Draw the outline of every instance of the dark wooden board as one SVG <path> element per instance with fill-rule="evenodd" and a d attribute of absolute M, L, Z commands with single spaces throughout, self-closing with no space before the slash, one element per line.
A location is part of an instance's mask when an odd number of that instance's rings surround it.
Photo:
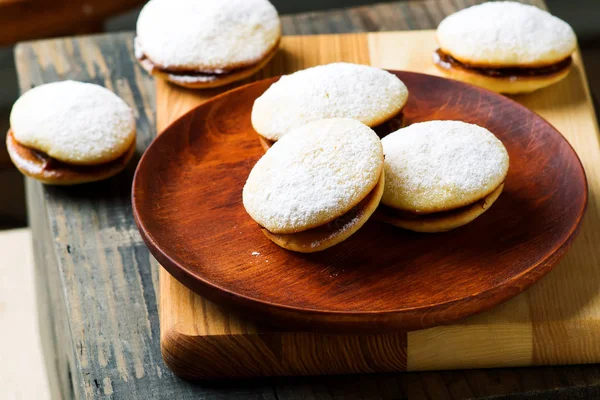
<path fill-rule="evenodd" d="M 155 257 L 174 276 L 197 293 L 263 321 L 289 328 L 333 332 L 382 332 L 420 329 L 449 323 L 492 307 L 518 294 L 547 273 L 563 255 L 574 238 L 587 203 L 587 184 L 582 165 L 572 148 L 559 132 L 539 116 L 508 98 L 455 81 L 411 72 L 395 72 L 409 89 L 409 100 L 403 111 L 406 124 L 436 119 L 461 120 L 483 126 L 496 134 L 507 148 L 511 161 L 503 193 L 490 210 L 467 226 L 442 234 L 420 234 L 408 232 L 372 219 L 352 237 L 328 250 L 308 255 L 284 250 L 267 239 L 245 211 L 241 201 L 241 192 L 251 169 L 264 152 L 250 121 L 253 103 L 275 80 L 270 78 L 224 94 L 186 114 L 165 130 L 146 151 L 138 165 L 133 186 L 134 214 L 143 237 Z"/>
<path fill-rule="evenodd" d="M 192 384 L 175 377 L 165 366 L 160 355 L 157 298 L 157 266 L 137 233 L 130 209 L 128 189 L 133 173 L 131 169 L 123 175 L 99 186 L 64 190 L 52 190 L 30 180 L 27 184 L 30 223 L 34 233 L 34 247 L 40 287 L 46 288 L 50 297 L 40 296 L 51 330 L 44 335 L 44 342 L 55 347 L 48 352 L 48 366 L 62 377 L 59 382 L 64 398 L 193 399 L 402 399 L 459 399 L 506 395 L 521 399 L 576 396 L 598 398 L 600 383 L 600 367 L 596 365 L 391 374 L 311 378 L 271 379 L 204 384 Z M 143 150 L 155 135 L 154 83 L 138 67 L 131 51 L 133 34 L 120 34 L 29 43 L 18 46 L 16 52 L 20 88 L 24 91 L 35 85 L 67 78 L 99 83 L 117 90 L 137 111 L 139 151 Z M 460 0 L 426 0 L 419 2 L 384 4 L 347 10 L 283 17 L 286 34 L 301 34 L 431 28 L 445 15 L 475 2 Z M 542 0 L 528 2 L 544 7 Z"/>

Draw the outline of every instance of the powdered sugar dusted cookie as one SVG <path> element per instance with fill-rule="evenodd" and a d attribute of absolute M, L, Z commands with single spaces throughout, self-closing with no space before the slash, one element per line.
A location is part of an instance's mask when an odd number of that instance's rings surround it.
<path fill-rule="evenodd" d="M 17 100 L 13 107 L 10 117 L 11 128 L 7 140 L 8 149 L 14 163 L 26 174 L 48 183 L 67 184 L 79 183 L 107 178 L 122 170 L 134 153 L 136 131 L 133 110 L 121 99 L 109 90 L 97 85 L 71 81 L 64 81 L 39 86 L 27 92 Z"/>
<path fill-rule="evenodd" d="M 119 157 L 130 148 L 135 139 L 135 121 L 133 111 L 125 102 L 112 92 L 103 87 L 93 84 L 71 81 L 64 81 L 39 86 L 28 91 L 16 101 L 11 111 L 10 122 L 15 139 L 21 144 L 35 149 L 63 162 L 76 165 L 93 165 L 106 163 Z"/>
<path fill-rule="evenodd" d="M 202 88 L 223 85 L 246 77 L 257 71 L 274 55 L 281 37 L 281 25 L 276 9 L 266 0 L 150 0 L 142 10 L 137 22 L 137 36 L 135 40 L 135 52 L 143 67 L 150 72 L 182 86 Z"/>
<path fill-rule="evenodd" d="M 252 112 L 252 123 L 255 130 L 266 139 L 273 141 L 278 140 L 294 128 L 315 120 L 330 118 L 350 118 L 358 120 L 370 127 L 374 127 L 385 122 L 400 113 L 407 101 L 408 91 L 404 83 L 393 74 L 375 67 L 348 63 L 335 63 L 302 70 L 283 77 L 272 85 L 266 92 L 255 101 Z"/>
<path fill-rule="evenodd" d="M 344 240 L 362 226 L 374 211 L 381 198 L 383 186 L 378 184 L 383 182 L 383 154 L 380 140 L 372 130 L 358 121 L 349 119 L 326 119 L 312 122 L 295 129 L 275 144 L 254 166 L 243 190 L 243 204 L 250 216 L 267 231 L 267 236 L 283 247 L 298 251 L 310 252 L 324 249 Z"/>
<path fill-rule="evenodd" d="M 483 127 L 458 121 L 431 121 L 411 125 L 387 136 L 382 140 L 385 156 L 385 173 L 386 177 L 385 190 L 382 198 L 383 214 L 397 222 L 404 220 L 411 221 L 413 226 L 426 223 L 438 230 L 412 229 L 423 231 L 434 231 L 447 230 L 464 224 L 475 218 L 488 208 L 499 195 L 509 167 L 509 156 L 504 146 L 493 134 Z M 473 205 L 482 201 L 481 207 L 465 208 Z M 399 223 L 395 225 L 408 227 Z"/>
<path fill-rule="evenodd" d="M 528 92 L 551 84 L 565 77 L 571 65 L 571 54 L 575 51 L 577 43 L 575 34 L 567 23 L 536 7 L 513 2 L 490 2 L 467 8 L 449 16 L 440 23 L 436 36 L 440 47 L 434 55 L 434 62 L 443 72 L 451 77 L 473 83 L 502 93 L 515 93 Z"/>

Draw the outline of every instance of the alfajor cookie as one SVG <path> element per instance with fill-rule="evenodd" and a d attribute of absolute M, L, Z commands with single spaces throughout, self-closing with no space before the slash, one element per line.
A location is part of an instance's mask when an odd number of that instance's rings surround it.
<path fill-rule="evenodd" d="M 376 210 L 384 190 L 383 155 L 381 141 L 372 129 L 355 120 L 337 118 L 314 121 L 292 130 L 271 147 L 252 169 L 243 190 L 243 203 L 247 212 L 262 228 L 264 234 L 281 247 L 295 251 L 308 253 L 326 249 L 346 239 L 358 230 Z"/>
<path fill-rule="evenodd" d="M 276 52 L 281 36 L 281 25 L 277 11 L 268 0 L 151 0 L 142 9 L 137 22 L 137 36 L 134 43 L 136 57 L 146 71 L 180 86 L 191 88 L 208 88 L 222 86 L 249 77 L 266 65 Z"/>
<path fill-rule="evenodd" d="M 386 136 L 382 141 L 385 157 L 385 188 L 378 216 L 387 222 L 406 229 L 421 232 L 441 232 L 450 230 L 469 223 L 489 209 L 500 194 L 509 168 L 509 156 L 503 144 L 488 130 L 477 125 L 456 121 L 431 121 L 411 125 Z"/>
<path fill-rule="evenodd" d="M 400 117 L 408 98 L 408 91 L 404 83 L 396 76 L 384 70 L 369 66 L 347 63 L 333 63 L 303 70 L 282 77 L 264 92 L 254 103 L 251 116 L 253 127 L 262 139 L 263 145 L 270 145 L 280 139 L 294 128 L 316 120 L 330 118 L 348 118 L 355 119 L 372 128 L 379 126 L 396 117 Z"/>
<path fill-rule="evenodd" d="M 511 94 L 530 92 L 550 85 L 566 77 L 572 64 L 571 54 L 576 50 L 577 43 L 575 33 L 567 23 L 536 7 L 513 2 L 490 2 L 467 8 L 449 16 L 440 23 L 436 35 L 439 47 L 434 53 L 433 58 L 435 64 L 442 73 L 448 77 L 477 85 L 497 92 Z"/>
<path fill-rule="evenodd" d="M 10 127 L 6 141 L 8 152 L 15 166 L 24 174 L 48 184 L 67 185 L 96 181 L 108 178 L 123 170 L 135 151 L 136 128 L 133 110 L 121 99 L 110 91 L 98 85 L 72 81 L 64 81 L 42 85 L 30 90 L 20 97 L 14 105 L 10 115 Z"/>

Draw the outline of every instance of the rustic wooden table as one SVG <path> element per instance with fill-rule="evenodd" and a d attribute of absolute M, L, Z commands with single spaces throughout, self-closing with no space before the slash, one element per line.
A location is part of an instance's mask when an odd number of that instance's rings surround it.
<path fill-rule="evenodd" d="M 177 378 L 163 365 L 159 345 L 159 324 L 157 307 L 158 267 L 141 240 L 132 217 L 130 198 L 131 181 L 135 165 L 133 161 L 127 171 L 116 178 L 102 183 L 68 188 L 47 187 L 31 180 L 27 181 L 29 216 L 33 232 L 41 321 L 50 330 L 43 337 L 49 369 L 58 376 L 56 384 L 65 398 L 89 398 L 190 399 L 194 398 L 317 399 L 369 399 L 373 398 L 456 399 L 491 396 L 496 398 L 600 397 L 600 365 L 411 373 L 303 378 L 279 378 L 242 381 L 191 383 Z M 142 153 L 155 135 L 155 97 L 153 81 L 138 66 L 133 56 L 132 33 L 50 40 L 21 44 L 15 50 L 21 91 L 43 83 L 66 79 L 74 79 L 102 84 L 113 90 L 135 108 L 138 128 L 138 154 Z M 444 16 L 482 0 L 425 0 L 382 4 L 345 10 L 303 14 L 283 17 L 284 34 L 304 34 L 435 28 Z M 525 0 L 544 8 L 543 0 Z"/>

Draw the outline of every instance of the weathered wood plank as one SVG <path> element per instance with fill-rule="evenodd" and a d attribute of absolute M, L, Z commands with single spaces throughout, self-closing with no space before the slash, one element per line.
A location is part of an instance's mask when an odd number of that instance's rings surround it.
<path fill-rule="evenodd" d="M 53 392 L 59 391 L 65 399 L 73 396 L 72 369 L 75 365 L 74 356 L 69 338 L 68 315 L 61 290 L 60 277 L 57 272 L 57 261 L 53 247 L 53 240 L 46 212 L 46 208 L 43 202 L 42 186 L 31 180 L 27 180 L 27 189 L 26 189 L 29 219 L 33 235 L 32 234 L 36 277 L 35 281 L 36 287 L 40 326 L 42 343 L 46 365 L 46 369 L 50 372 L 49 381 Z"/>
<path fill-rule="evenodd" d="M 593 394 L 600 384 L 599 366 L 524 368 L 496 371 L 459 371 L 343 377 L 289 378 L 194 384 L 176 378 L 163 364 L 159 350 L 157 298 L 157 266 L 142 243 L 133 222 L 129 198 L 131 179 L 134 167 L 133 162 L 125 173 L 107 182 L 73 188 L 46 188 L 33 181 L 28 181 L 28 201 L 32 226 L 40 288 L 47 289 L 46 299 L 40 302 L 41 310 L 49 318 L 53 328 L 49 339 L 54 342 L 56 357 L 50 354 L 49 367 L 56 368 L 64 398 L 128 398 L 151 399 L 233 398 L 276 399 L 464 398 L 529 392 L 521 398 L 543 397 L 551 393 L 534 392 L 577 386 L 573 394 Z M 138 155 L 145 149 L 155 135 L 154 83 L 137 65 L 132 55 L 132 34 L 123 34 L 38 42 L 20 45 L 16 51 L 21 90 L 47 82 L 69 78 L 102 84 L 113 90 L 135 108 L 138 126 Z M 372 6 L 283 17 L 286 34 L 298 34 L 430 28 L 444 16 L 474 2 L 461 0 L 426 0 L 421 2 L 381 4 Z M 542 0 L 525 1 L 543 6 Z M 564 388 L 554 394 L 564 395 Z"/>

